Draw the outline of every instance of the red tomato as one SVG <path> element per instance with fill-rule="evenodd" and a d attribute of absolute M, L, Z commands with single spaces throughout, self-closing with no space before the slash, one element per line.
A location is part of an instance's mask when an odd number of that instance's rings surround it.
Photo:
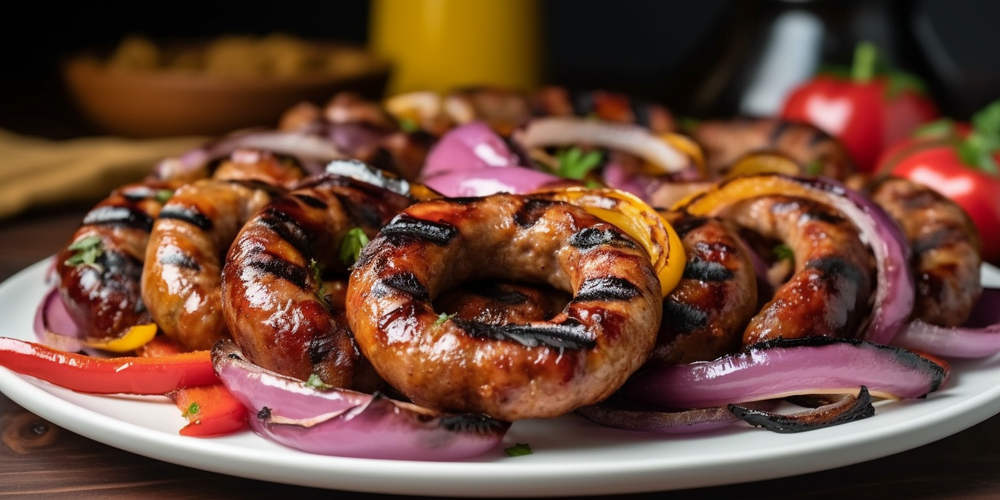
<path fill-rule="evenodd" d="M 896 156 L 886 155 L 887 164 L 879 168 L 890 173 L 928 186 L 953 200 L 967 212 L 977 227 L 982 241 L 982 255 L 985 262 L 1000 263 L 1000 177 L 969 167 L 962 162 L 954 142 L 938 141 L 904 144 Z M 1000 153 L 994 153 L 994 157 L 1000 163 Z"/>
<path fill-rule="evenodd" d="M 893 97 L 888 90 L 889 80 L 884 77 L 876 77 L 863 82 L 821 75 L 794 90 L 790 95 L 780 116 L 785 119 L 811 123 L 842 141 L 862 172 L 872 172 L 879 157 L 886 148 L 907 137 L 919 126 L 935 119 L 939 116 L 936 106 L 926 97 L 911 89 L 901 89 Z"/>

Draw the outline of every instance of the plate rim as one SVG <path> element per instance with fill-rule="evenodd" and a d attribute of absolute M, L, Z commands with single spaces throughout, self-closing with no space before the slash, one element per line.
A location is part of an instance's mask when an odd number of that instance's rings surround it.
<path fill-rule="evenodd" d="M 756 450 L 753 461 L 735 454 L 726 460 L 708 456 L 680 463 L 673 457 L 655 459 L 643 458 L 563 465 L 534 460 L 503 459 L 456 462 L 395 461 L 314 455 L 291 451 L 299 459 L 276 469 L 261 468 L 259 456 L 268 450 L 248 452 L 237 436 L 236 443 L 227 437 L 206 439 L 171 435 L 113 418 L 74 403 L 71 398 L 105 398 L 78 394 L 0 367 L 0 392 L 32 413 L 70 431 L 115 448 L 162 461 L 228 475 L 301 486 L 372 493 L 447 496 L 551 496 L 641 493 L 723 485 L 793 476 L 864 462 L 922 446 L 969 428 L 1000 412 L 1000 384 L 951 404 L 896 424 L 891 428 L 858 426 L 845 436 L 822 440 L 812 448 L 792 442 L 766 450 Z M 24 294 L 23 301 L 37 303 L 45 289 L 41 279 L 51 257 L 23 269 L 0 284 L 0 299 L 24 287 L 41 289 L 37 294 Z M 1000 285 L 1000 269 L 984 264 L 984 272 Z M 986 362 L 954 362 L 955 371 Z M 392 468 L 393 481 L 386 481 L 386 462 L 398 465 Z M 448 483 L 440 482 L 442 467 L 450 471 Z M 657 479 L 667 468 L 671 473 L 671 482 Z M 890 402 L 894 405 L 918 405 L 927 401 Z M 699 435 L 654 440 L 697 439 Z M 1000 361 L 990 367 L 1000 377 Z M 711 470 L 726 469 L 725 477 Z M 252 442 L 266 439 L 252 434 Z M 269 448 L 287 450 L 271 442 Z M 822 464 L 811 460 L 823 455 Z"/>

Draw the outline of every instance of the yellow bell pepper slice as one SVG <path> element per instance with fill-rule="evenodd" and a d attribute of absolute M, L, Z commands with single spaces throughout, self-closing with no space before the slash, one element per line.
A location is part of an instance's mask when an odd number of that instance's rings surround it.
<path fill-rule="evenodd" d="M 737 202 L 763 196 L 778 195 L 797 196 L 824 202 L 826 194 L 803 183 L 801 179 L 777 173 L 765 173 L 761 174 L 738 176 L 724 180 L 707 190 L 691 196 L 677 203 L 671 209 L 675 211 L 683 211 L 696 216 L 714 216 L 720 210 Z"/>
<path fill-rule="evenodd" d="M 133 351 L 153 340 L 157 332 L 157 325 L 153 323 L 132 326 L 123 336 L 112 339 L 84 339 L 80 342 L 85 346 L 111 352 L 120 353 L 124 353 Z"/>
<path fill-rule="evenodd" d="M 733 177 L 743 175 L 752 175 L 768 173 L 775 173 L 791 175 L 797 175 L 801 174 L 802 170 L 799 164 L 786 156 L 775 153 L 751 153 L 740 158 L 733 164 L 726 177 Z"/>
<path fill-rule="evenodd" d="M 530 196 L 566 202 L 582 208 L 588 212 L 620 228 L 639 243 L 647 253 L 660 282 L 662 295 L 667 296 L 677 285 L 682 277 L 686 259 L 680 238 L 672 226 L 655 210 L 639 198 L 627 192 L 611 188 L 591 189 L 580 187 L 563 188 L 533 192 Z"/>

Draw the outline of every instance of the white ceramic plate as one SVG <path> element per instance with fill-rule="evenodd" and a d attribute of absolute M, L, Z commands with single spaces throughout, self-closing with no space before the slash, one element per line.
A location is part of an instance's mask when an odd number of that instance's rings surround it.
<path fill-rule="evenodd" d="M 178 431 L 186 422 L 169 399 L 158 397 L 92 396 L 80 394 L 0 368 L 0 390 L 18 404 L 61 427 L 118 448 L 168 462 L 224 474 L 305 486 L 381 493 L 444 496 L 538 496 L 610 494 L 677 489 L 751 481 L 807 473 L 861 462 L 921 446 L 967 428 L 1000 412 L 1000 356 L 985 360 L 953 363 L 953 374 L 946 387 L 922 400 L 877 403 L 875 417 L 839 426 L 798 434 L 777 434 L 741 425 L 710 434 L 670 436 L 606 429 L 573 415 L 551 420 L 516 422 L 499 448 L 475 461 L 448 463 L 370 460 L 311 455 L 288 449 L 250 433 L 210 439 L 179 436 Z M 0 285 L 0 314 L 3 335 L 33 341 L 32 320 L 34 311 L 45 290 L 43 279 L 46 261 L 28 268 Z M 516 443 L 529 443 L 534 454 L 514 458 L 506 457 L 501 448 Z M 984 284 L 1000 288 L 1000 270 L 983 267 Z"/>

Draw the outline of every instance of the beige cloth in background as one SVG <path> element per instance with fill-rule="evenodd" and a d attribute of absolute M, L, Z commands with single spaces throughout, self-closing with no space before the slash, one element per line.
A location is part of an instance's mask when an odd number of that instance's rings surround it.
<path fill-rule="evenodd" d="M 207 137 L 184 137 L 136 140 L 111 137 L 91 137 L 59 141 L 22 135 L 0 129 L 0 219 L 5 219 L 29 209 L 100 200 L 120 185 L 145 178 L 160 160 L 177 155 L 206 143 Z"/>

